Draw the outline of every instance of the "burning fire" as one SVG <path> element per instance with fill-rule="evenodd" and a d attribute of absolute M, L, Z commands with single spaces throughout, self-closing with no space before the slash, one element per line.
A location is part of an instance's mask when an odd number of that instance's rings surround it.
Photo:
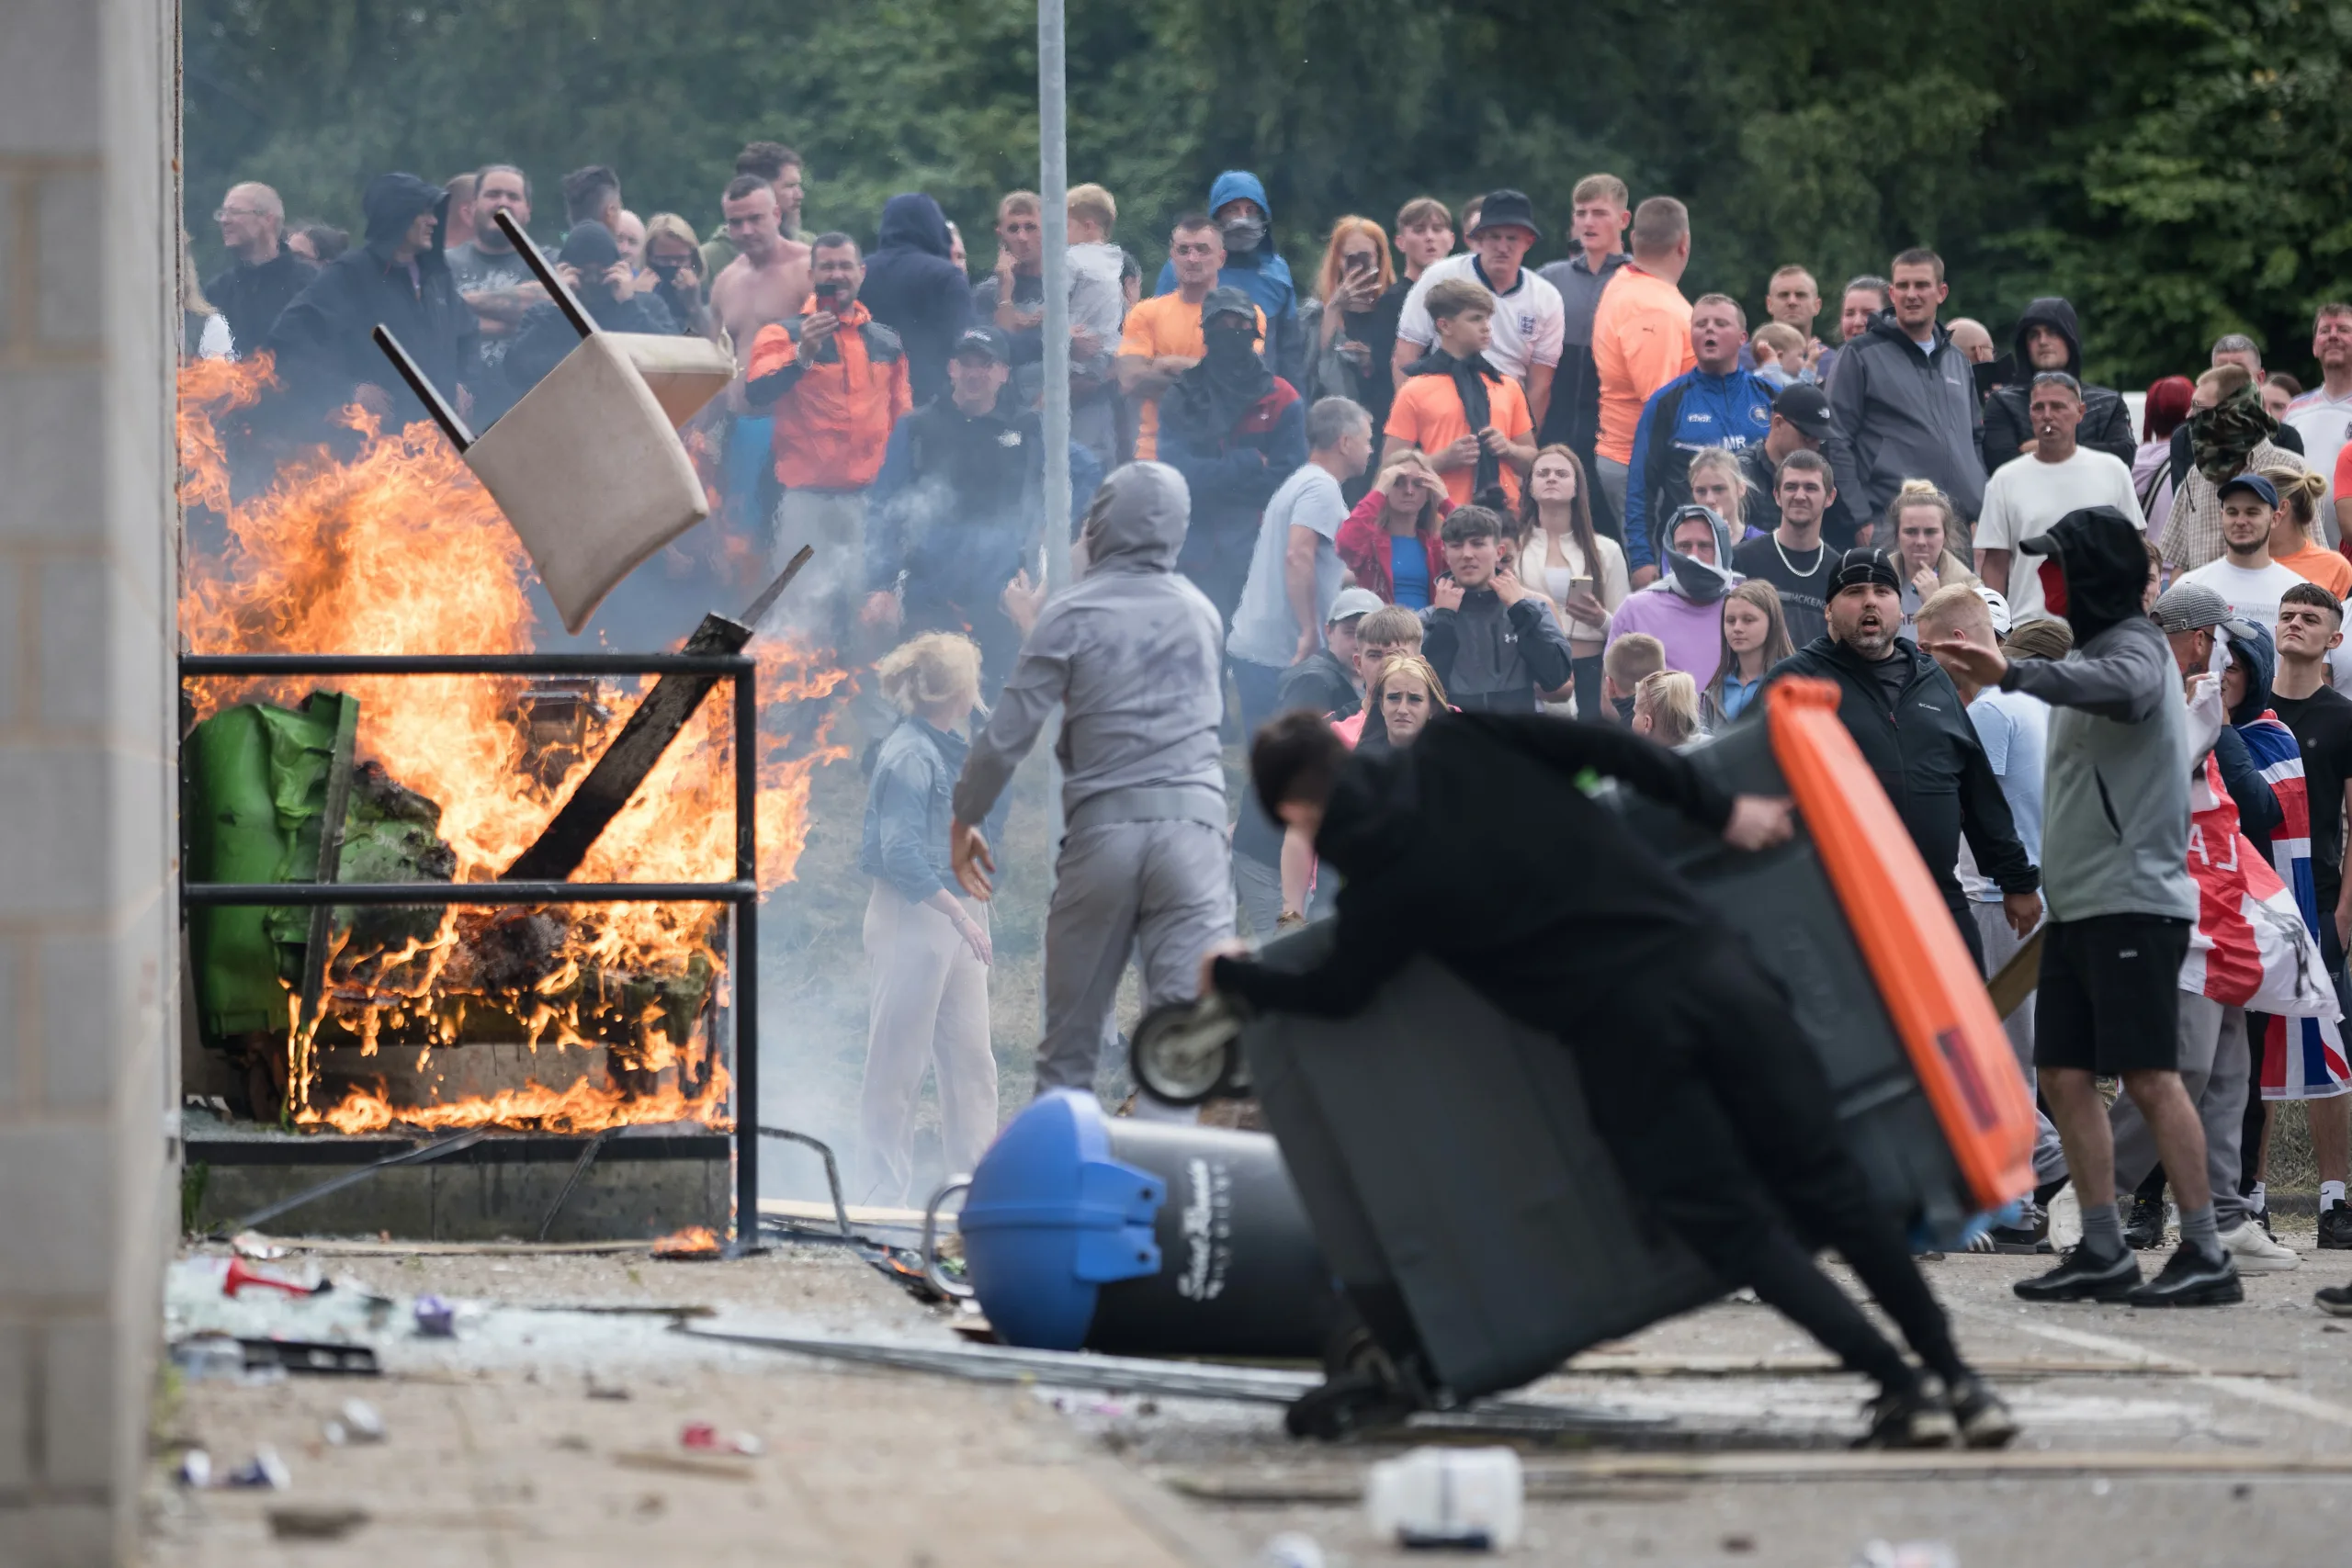
<path fill-rule="evenodd" d="M 651 1255 L 658 1258 L 695 1259 L 716 1255 L 720 1249 L 719 1238 L 710 1227 L 696 1225 L 686 1227 L 655 1239 L 651 1247 Z"/>
<path fill-rule="evenodd" d="M 531 563 L 492 499 L 432 424 L 383 433 L 359 410 L 344 411 L 359 449 L 347 462 L 317 448 L 283 467 L 265 493 L 232 495 L 227 420 L 260 399 L 270 366 L 203 360 L 182 370 L 178 413 L 183 498 L 192 518 L 179 615 L 187 644 L 194 652 L 503 653 L 532 650 Z M 711 997 L 724 993 L 723 911 L 714 906 L 647 904 L 560 907 L 548 912 L 562 928 L 557 950 L 523 982 L 497 984 L 469 971 L 468 942 L 511 914 L 449 909 L 433 937 L 390 951 L 336 951 L 330 964 L 325 1015 L 372 1051 L 387 1031 L 424 1044 L 456 1043 L 469 1010 L 507 1014 L 530 1045 L 613 1046 L 631 1076 L 687 1073 L 702 1087 L 525 1089 L 445 1105 L 398 1108 L 361 1090 L 325 1111 L 307 1106 L 309 1050 L 296 1050 L 297 1121 L 361 1133 L 399 1122 L 434 1127 L 526 1124 L 574 1132 L 624 1122 L 719 1119 L 728 1082 L 712 1052 L 687 1049 L 708 1024 L 665 1017 L 629 981 L 707 977 Z M 359 756 L 441 806 L 438 832 L 456 852 L 458 881 L 491 881 L 532 842 L 651 682 L 597 694 L 606 716 L 557 777 L 535 768 L 518 679 L 378 676 L 323 682 L 360 700 Z M 721 881 L 732 875 L 734 840 L 729 710 L 724 685 L 707 701 L 574 874 L 582 881 Z M 813 768 L 843 754 L 820 736 L 796 751 L 764 737 L 758 803 L 759 880 L 766 887 L 790 880 L 807 834 L 806 809 Z M 846 679 L 809 650 L 768 638 L 756 645 L 762 701 L 826 698 Z M 313 683 L 210 681 L 191 685 L 197 717 L 256 698 L 298 706 Z M 689 1071 L 693 1055 L 707 1058 L 706 1077 Z"/>

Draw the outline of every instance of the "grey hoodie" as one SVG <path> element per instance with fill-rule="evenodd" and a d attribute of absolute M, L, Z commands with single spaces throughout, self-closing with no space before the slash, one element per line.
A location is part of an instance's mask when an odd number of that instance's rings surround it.
<path fill-rule="evenodd" d="M 1835 476 L 1839 494 L 1863 523 L 1877 520 L 1907 478 L 1930 479 L 1947 493 L 1962 521 L 1973 523 L 1980 513 L 1985 479 L 1981 453 L 1982 416 L 1971 366 L 1951 341 L 1948 328 L 1938 322 L 1928 350 L 1923 351 L 1887 310 L 1873 315 L 1868 333 L 1841 348 L 1830 390 L 1834 427 L 1845 438 L 1847 458 Z"/>
<path fill-rule="evenodd" d="M 1189 522 L 1189 493 L 1182 475 L 1165 464 L 1140 461 L 1119 468 L 1105 481 L 1087 516 L 1090 565 L 1083 581 L 1046 604 L 984 729 L 974 743 L 953 795 L 956 820 L 976 824 L 985 818 L 1057 703 L 1065 705 L 1056 755 L 1064 772 L 1063 811 L 1074 828 L 1086 817 L 1107 821 L 1181 818 L 1227 825 L 1220 751 L 1222 625 L 1207 597 L 1173 570 Z"/>

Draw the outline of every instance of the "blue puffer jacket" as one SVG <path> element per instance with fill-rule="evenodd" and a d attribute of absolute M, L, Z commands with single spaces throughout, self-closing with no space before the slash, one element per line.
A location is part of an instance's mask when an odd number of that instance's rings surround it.
<path fill-rule="evenodd" d="M 1639 419 L 1632 451 L 1623 523 L 1624 541 L 1631 570 L 1657 564 L 1660 558 L 1654 533 L 1690 496 L 1688 471 L 1690 457 L 1707 446 L 1738 451 L 1763 441 L 1769 433 L 1773 389 L 1751 370 L 1736 369 L 1722 376 L 1693 368 L 1664 385 L 1647 401 Z"/>
<path fill-rule="evenodd" d="M 1246 199 L 1254 202 L 1267 220 L 1267 231 L 1253 252 L 1228 254 L 1219 273 L 1218 285 L 1240 288 L 1265 312 L 1268 338 L 1261 351 L 1275 373 L 1297 387 L 1305 384 L 1305 351 L 1298 321 L 1298 292 L 1290 269 L 1277 249 L 1265 187 L 1258 176 L 1247 171 L 1229 170 L 1220 174 L 1212 185 L 1207 210 L 1213 215 L 1232 200 Z M 1172 263 L 1164 263 L 1153 291 L 1156 296 L 1171 293 L 1177 287 Z"/>

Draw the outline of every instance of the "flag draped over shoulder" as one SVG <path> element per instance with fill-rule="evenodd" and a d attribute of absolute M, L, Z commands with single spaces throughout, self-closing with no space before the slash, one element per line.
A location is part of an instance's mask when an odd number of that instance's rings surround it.
<path fill-rule="evenodd" d="M 2277 997 L 2271 971 L 2280 966 L 2267 954 L 2256 999 L 2241 1005 L 2267 1015 L 2262 1039 L 2262 1096 L 2275 1100 L 2321 1099 L 2352 1090 L 2352 1077 L 2339 1027 L 2341 1012 L 2314 935 L 2320 919 L 2312 862 L 2310 800 L 2301 750 L 2290 728 L 2267 709 L 2256 718 L 2237 727 L 2257 768 L 2279 804 L 2283 818 L 2271 838 L 2272 864 L 2253 863 L 2278 891 L 2274 895 L 2255 894 L 2265 909 L 2283 900 L 2295 915 L 2300 957 L 2292 962 L 2301 980 L 2290 996 Z M 2198 808 L 2217 796 L 2234 834 L 2237 812 L 2221 787 L 2218 765 L 2208 757 L 2200 787 L 2193 787 L 2190 871 L 2199 874 L 2197 834 L 2205 818 Z M 2234 969 L 2243 963 L 2244 942 L 2233 942 L 2223 967 Z M 2213 902 L 2200 876 L 2200 935 Z M 2304 999 L 2316 986 L 2318 1000 Z M 2252 845 L 2240 841 L 2252 862 Z"/>

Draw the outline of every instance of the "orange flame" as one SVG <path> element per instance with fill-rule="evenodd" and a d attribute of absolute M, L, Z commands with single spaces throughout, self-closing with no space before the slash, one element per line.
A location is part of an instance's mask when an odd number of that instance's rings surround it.
<path fill-rule="evenodd" d="M 720 1247 L 719 1238 L 709 1227 L 696 1225 L 685 1227 L 656 1239 L 650 1247 L 655 1258 L 693 1258 L 718 1252 Z"/>
<path fill-rule="evenodd" d="M 283 465 L 262 494 L 232 494 L 227 419 L 256 402 L 270 378 L 269 364 L 199 360 L 182 370 L 178 412 L 183 500 L 213 548 L 190 548 L 179 612 L 187 644 L 196 652 L 524 653 L 534 647 L 530 561 L 497 506 L 434 425 L 385 432 L 357 408 L 340 416 L 359 439 L 356 456 L 340 462 L 321 447 Z M 325 1011 L 372 1051 L 386 1028 L 454 1044 L 470 1006 L 508 1015 L 529 1044 L 618 1045 L 633 1068 L 662 1071 L 682 1054 L 647 1004 L 626 1002 L 627 981 L 708 977 L 710 996 L 724 995 L 719 911 L 710 905 L 644 904 L 558 907 L 565 932 L 550 973 L 501 989 L 470 975 L 466 945 L 494 916 L 450 909 L 433 937 L 390 951 L 335 953 Z M 532 842 L 650 683 L 598 693 L 608 716 L 557 778 L 535 773 L 518 678 L 373 677 L 333 682 L 360 702 L 359 753 L 442 807 L 438 831 L 456 852 L 458 881 L 492 880 Z M 731 708 L 723 686 L 706 701 L 577 871 L 585 881 L 725 881 L 734 874 Z M 542 1124 L 571 1132 L 626 1122 L 714 1119 L 725 1088 L 721 1073 L 699 1094 L 530 1089 L 449 1105 L 396 1108 L 359 1092 L 325 1112 L 298 1107 L 298 1120 L 360 1132 L 398 1120 L 430 1126 Z M 766 888 L 791 880 L 805 838 L 810 773 L 844 753 L 820 730 L 812 745 L 763 737 L 758 810 L 758 881 Z M 756 646 L 761 701 L 827 698 L 847 679 L 813 650 L 770 639 Z M 312 682 L 206 681 L 190 686 L 198 716 L 248 699 L 299 705 Z M 317 1055 L 307 1049 L 295 1082 L 305 1089 Z"/>

